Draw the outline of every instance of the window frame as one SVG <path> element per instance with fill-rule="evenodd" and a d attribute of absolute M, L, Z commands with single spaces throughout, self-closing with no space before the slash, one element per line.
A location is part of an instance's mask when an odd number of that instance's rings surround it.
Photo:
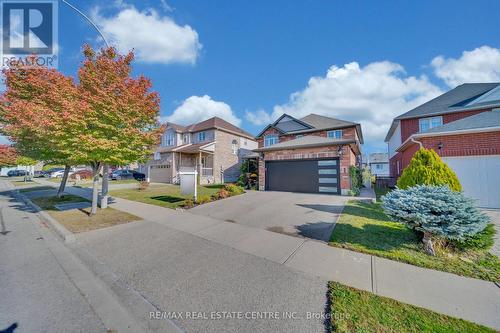
<path fill-rule="evenodd" d="M 279 135 L 277 134 L 266 134 L 264 137 L 264 147 L 268 147 L 276 144 L 279 143 Z M 274 138 L 273 143 L 269 143 L 269 141 Z"/>
<path fill-rule="evenodd" d="M 341 130 L 329 130 L 331 131 L 327 131 L 327 138 L 339 140 L 342 139 L 343 135 L 343 131 Z M 340 136 L 338 138 L 337 135 L 339 132 L 340 134 Z M 332 133 L 333 133 L 333 135 L 329 135 Z"/>
<path fill-rule="evenodd" d="M 189 133 L 184 133 L 182 136 L 182 138 L 183 144 L 187 144 L 190 143 L 190 137 Z"/>
<path fill-rule="evenodd" d="M 433 128 L 435 128 L 443 125 L 443 117 L 441 116 L 433 116 L 435 117 L 431 117 L 419 118 L 419 132 L 424 132 Z M 439 123 L 438 125 L 434 124 L 433 123 L 434 120 L 438 119 L 439 119 Z M 428 127 L 424 130 L 422 128 L 423 124 L 427 124 Z"/>
<path fill-rule="evenodd" d="M 174 134 L 170 132 L 169 132 L 165 134 L 165 146 L 173 146 L 175 142 L 174 138 Z"/>
<path fill-rule="evenodd" d="M 206 141 L 206 132 L 204 131 L 200 131 L 202 132 L 198 132 L 198 141 L 201 142 Z"/>

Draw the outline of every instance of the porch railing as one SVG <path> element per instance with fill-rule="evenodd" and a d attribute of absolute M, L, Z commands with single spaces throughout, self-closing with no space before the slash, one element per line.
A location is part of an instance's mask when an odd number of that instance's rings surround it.
<path fill-rule="evenodd" d="M 213 176 L 213 168 L 202 168 L 202 176 Z"/>

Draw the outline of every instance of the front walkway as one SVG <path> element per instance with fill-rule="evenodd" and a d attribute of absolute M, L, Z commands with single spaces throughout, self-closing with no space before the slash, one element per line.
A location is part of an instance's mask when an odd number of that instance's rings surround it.
<path fill-rule="evenodd" d="M 327 280 L 331 280 L 421 307 L 495 328 L 500 330 L 500 288 L 493 283 L 476 279 L 461 277 L 453 274 L 426 269 L 364 254 L 332 247 L 320 242 L 285 235 L 251 227 L 160 207 L 118 198 L 114 198 L 111 207 L 134 214 L 148 221 L 156 222 L 168 228 L 176 230 L 256 256 L 304 273 Z M 68 187 L 66 192 L 89 198 L 90 190 Z"/>

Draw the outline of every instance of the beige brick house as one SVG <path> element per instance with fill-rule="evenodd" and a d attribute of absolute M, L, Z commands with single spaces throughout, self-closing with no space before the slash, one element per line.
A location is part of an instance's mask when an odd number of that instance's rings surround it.
<path fill-rule="evenodd" d="M 173 183 L 178 182 L 178 173 L 181 167 L 195 167 L 199 172 L 201 184 L 209 184 L 236 181 L 240 173 L 240 168 L 243 158 L 257 147 L 257 143 L 252 135 L 220 118 L 214 117 L 205 121 L 187 126 L 182 126 L 172 123 L 167 123 L 166 130 L 162 136 L 160 144 L 151 160 L 140 168 L 146 175 L 150 182 Z"/>

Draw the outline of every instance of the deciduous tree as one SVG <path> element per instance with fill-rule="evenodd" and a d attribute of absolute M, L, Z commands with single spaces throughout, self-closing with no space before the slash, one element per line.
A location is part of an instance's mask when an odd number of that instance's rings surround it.
<path fill-rule="evenodd" d="M 12 146 L 4 144 L 0 144 L 0 168 L 3 167 L 13 166 L 16 165 L 16 160 L 17 162 L 18 155 L 16 151 Z"/>
<path fill-rule="evenodd" d="M 85 127 L 85 120 L 86 108 L 79 95 L 78 89 L 72 78 L 66 76 L 56 70 L 41 66 L 26 65 L 22 63 L 12 63 L 10 67 L 3 70 L 7 90 L 1 97 L 0 106 L 0 116 L 1 132 L 9 137 L 13 141 L 16 148 L 23 156 L 46 162 L 66 165 L 66 171 L 60 186 L 58 194 L 60 196 L 64 190 L 70 165 L 79 163 L 78 154 L 80 128 Z"/>
<path fill-rule="evenodd" d="M 85 126 L 79 138 L 80 150 L 80 158 L 84 159 L 92 166 L 94 182 L 91 214 L 96 214 L 97 208 L 99 171 L 104 164 L 115 165 L 124 165 L 145 159 L 152 154 L 154 145 L 158 144 L 162 129 L 159 125 L 159 95 L 151 90 L 151 81 L 143 76 L 135 78 L 131 77 L 131 66 L 134 56 L 132 52 L 122 56 L 112 47 L 95 52 L 88 44 L 84 48 L 85 59 L 79 71 L 79 93 L 89 110 L 85 115 Z"/>

